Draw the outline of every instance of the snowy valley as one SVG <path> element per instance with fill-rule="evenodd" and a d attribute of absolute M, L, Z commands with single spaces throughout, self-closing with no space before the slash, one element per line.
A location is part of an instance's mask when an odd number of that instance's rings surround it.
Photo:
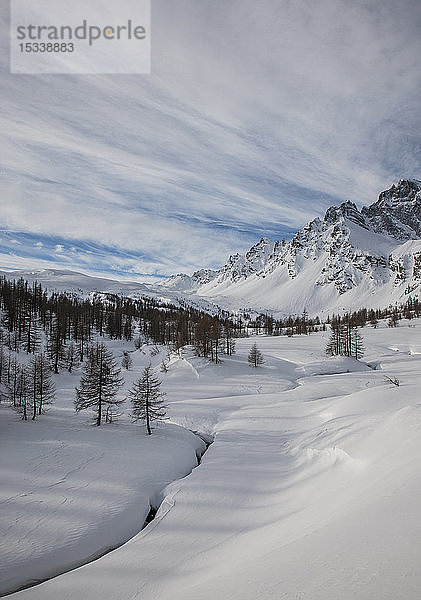
<path fill-rule="evenodd" d="M 419 393 L 421 350 L 419 297 L 421 280 L 421 182 L 402 180 L 361 211 L 351 201 L 332 208 L 299 231 L 291 241 L 274 242 L 264 238 L 243 256 L 234 254 L 223 268 L 175 276 L 160 285 L 100 279 L 69 271 L 2 272 L 2 348 L 0 381 L 1 481 L 0 594 L 21 600 L 136 600 L 210 600 L 216 597 L 235 600 L 417 600 L 421 586 L 419 513 L 421 442 L 421 406 Z M 75 392 L 89 356 L 88 344 L 100 340 L 120 363 L 130 356 L 117 397 L 121 402 L 149 364 L 166 395 L 167 419 L 153 423 L 152 435 L 147 435 L 143 422 L 133 422 L 130 402 L 122 403 L 119 417 L 96 427 L 89 411 L 75 412 Z M 13 368 L 22 375 L 42 345 L 58 357 L 75 341 L 84 361 L 55 367 L 55 400 L 39 418 L 23 420 L 19 403 L 11 410 Z M 325 355 L 336 322 L 326 317 L 362 309 L 388 309 L 367 311 L 344 318 L 361 337 L 355 356 Z M 296 328 L 281 324 L 272 336 L 253 319 L 260 313 L 278 318 L 303 313 L 307 316 Z M 255 366 L 249 361 L 252 344 L 258 347 L 264 360 Z"/>
<path fill-rule="evenodd" d="M 237 353 L 215 365 L 185 349 L 180 357 L 173 353 L 167 373 L 161 373 L 168 400 L 170 423 L 159 424 L 149 438 L 140 424 L 131 424 L 126 412 L 118 422 L 96 429 L 87 414 L 73 412 L 74 387 L 78 382 L 78 374 L 57 377 L 57 403 L 38 421 L 23 423 L 6 406 L 0 406 L 2 425 L 2 543 L 3 588 L 53 576 L 78 564 L 77 555 L 91 558 L 109 548 L 131 539 L 102 558 L 9 597 L 23 600 L 74 599 L 210 599 L 218 595 L 225 598 L 266 599 L 417 599 L 421 582 L 418 500 L 421 489 L 419 462 L 421 454 L 419 386 L 421 349 L 418 318 L 395 327 L 363 328 L 366 351 L 364 362 L 344 357 L 324 358 L 328 332 L 290 338 L 261 336 L 237 340 Z M 132 380 L 150 359 L 158 369 L 160 358 L 146 347 L 132 352 L 133 368 L 126 375 Z M 265 363 L 254 370 L 247 363 L 247 352 L 255 340 L 263 354 Z M 204 444 L 185 428 L 203 433 L 215 440 L 192 473 Z M 155 520 L 140 531 L 150 505 L 161 503 Z M 399 379 L 400 386 L 393 385 L 386 377 Z M 115 354 L 122 350 L 113 342 Z"/>
<path fill-rule="evenodd" d="M 1 2 L 0 185 L 0 600 L 421 600 L 421 0 L 321 0 L 90 0 L 13 0 Z"/>
<path fill-rule="evenodd" d="M 368 308 L 383 308 L 391 304 L 404 304 L 408 298 L 420 296 L 421 276 L 421 182 L 413 180 L 402 180 L 380 194 L 376 202 L 360 210 L 350 201 L 328 209 L 323 219 L 317 218 L 306 225 L 289 241 L 274 241 L 264 237 L 243 255 L 233 253 L 224 266 L 217 270 L 201 269 L 190 275 L 182 274 L 174 275 L 156 284 L 105 279 L 64 270 L 0 271 L 2 275 L 16 278 L 21 276 L 28 281 L 38 281 L 51 290 L 71 290 L 78 294 L 101 293 L 105 292 L 135 297 L 147 296 L 163 301 L 190 306 L 212 313 L 224 310 L 234 313 L 269 313 L 276 317 L 301 314 L 305 308 L 310 315 L 326 319 L 329 314 Z"/>

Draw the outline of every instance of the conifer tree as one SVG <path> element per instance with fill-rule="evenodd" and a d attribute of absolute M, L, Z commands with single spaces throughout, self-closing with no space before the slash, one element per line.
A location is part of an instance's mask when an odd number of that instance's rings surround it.
<path fill-rule="evenodd" d="M 353 328 L 351 335 L 351 354 L 354 358 L 358 360 L 363 357 L 365 348 L 364 348 L 361 334 L 357 328 Z"/>
<path fill-rule="evenodd" d="M 123 356 L 121 364 L 123 368 L 127 369 L 125 370 L 130 370 L 132 366 L 133 362 L 131 357 L 128 351 L 123 351 Z"/>
<path fill-rule="evenodd" d="M 344 355 L 344 331 L 343 327 L 339 321 L 333 320 L 330 325 L 331 330 L 329 339 L 326 348 L 326 355 L 330 356 Z"/>
<path fill-rule="evenodd" d="M 263 364 L 264 360 L 263 356 L 259 349 L 258 348 L 256 343 L 254 343 L 251 348 L 248 355 L 248 362 L 250 366 L 257 367 Z"/>
<path fill-rule="evenodd" d="M 345 323 L 344 323 L 339 320 L 332 320 L 331 327 L 331 333 L 326 348 L 326 354 L 329 356 L 352 356 L 358 359 L 362 358 L 364 351 L 362 336 L 360 332 L 356 326 L 352 324 L 348 318 Z"/>
<path fill-rule="evenodd" d="M 9 355 L 5 345 L 4 346 L 1 342 L 0 347 L 0 385 L 6 381 L 7 366 L 8 362 Z"/>
<path fill-rule="evenodd" d="M 37 317 L 36 313 L 29 309 L 26 316 L 25 326 L 26 328 L 26 341 L 24 347 L 27 353 L 35 354 L 38 350 L 41 344 L 41 326 L 38 318 Z"/>
<path fill-rule="evenodd" d="M 47 351 L 55 374 L 59 374 L 59 367 L 61 366 L 65 356 L 64 349 L 64 339 L 62 325 L 61 321 L 56 316 L 52 323 L 48 338 Z"/>
<path fill-rule="evenodd" d="M 223 336 L 225 341 L 225 350 L 224 348 L 225 353 L 229 356 L 233 355 L 235 352 L 235 342 L 233 328 L 230 323 L 225 323 Z"/>
<path fill-rule="evenodd" d="M 21 374 L 23 370 L 22 366 L 14 356 L 10 358 L 10 362 L 8 371 L 9 375 L 7 380 L 6 378 L 6 384 L 7 396 L 10 403 L 14 408 L 17 408 L 21 378 Z"/>
<path fill-rule="evenodd" d="M 116 398 L 118 390 L 123 384 L 123 379 L 120 375 L 121 371 L 117 366 L 113 353 L 108 349 L 105 343 L 101 342 L 97 342 L 90 350 L 88 354 L 88 358 L 84 368 L 80 382 L 80 387 L 76 389 L 75 408 L 77 412 L 89 408 L 93 408 L 96 412 L 96 425 L 100 426 L 104 415 L 107 411 L 107 407 L 120 405 L 125 400 Z"/>
<path fill-rule="evenodd" d="M 65 354 L 65 360 L 67 369 L 69 373 L 72 373 L 73 368 L 79 367 L 79 353 L 75 343 L 72 340 L 66 349 Z"/>
<path fill-rule="evenodd" d="M 199 356 L 209 357 L 208 356 L 210 352 L 211 336 L 211 327 L 212 321 L 210 315 L 204 315 L 197 321 L 195 329 L 194 346 L 196 354 Z"/>
<path fill-rule="evenodd" d="M 132 417 L 134 421 L 140 420 L 144 420 L 145 422 L 148 435 L 151 435 L 151 422 L 156 421 L 165 420 L 165 411 L 166 407 L 163 400 L 165 393 L 160 390 L 161 382 L 153 373 L 151 363 L 143 371 L 142 375 L 134 384 L 127 397 L 130 401 L 132 405 Z"/>
<path fill-rule="evenodd" d="M 28 383 L 27 370 L 21 365 L 17 371 L 16 386 L 13 386 L 13 389 L 9 388 L 11 395 L 15 395 L 15 398 L 11 401 L 13 401 L 13 407 L 16 411 L 22 415 L 22 420 L 27 420 L 28 416 L 28 411 L 30 407 L 30 389 Z"/>
<path fill-rule="evenodd" d="M 37 416 L 42 414 L 44 406 L 52 402 L 55 394 L 55 387 L 52 378 L 48 359 L 43 352 L 32 357 L 27 367 L 25 380 L 29 391 L 30 403 L 32 410 L 32 420 L 35 420 Z"/>

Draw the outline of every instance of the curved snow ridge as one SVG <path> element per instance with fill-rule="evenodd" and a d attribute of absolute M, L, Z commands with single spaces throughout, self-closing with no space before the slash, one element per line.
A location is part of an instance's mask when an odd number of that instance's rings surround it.
<path fill-rule="evenodd" d="M 174 491 L 165 495 L 158 508 L 155 517 L 151 523 L 143 528 L 139 534 L 140 535 L 145 536 L 149 534 L 166 516 L 172 509 L 175 505 L 175 498 L 181 488 L 177 487 Z"/>
<path fill-rule="evenodd" d="M 105 531 L 101 532 L 95 524 L 90 524 L 76 528 L 63 536 L 65 544 L 60 547 L 53 547 L 50 543 L 44 546 L 45 555 L 38 554 L 34 541 L 37 535 L 37 530 L 42 529 L 52 522 L 58 527 L 66 528 L 67 524 L 49 515 L 38 521 L 32 529 L 30 542 L 34 551 L 22 561 L 22 557 L 18 556 L 19 569 L 8 568 L 8 573 L 1 577 L 2 583 L 0 595 L 6 595 L 33 587 L 99 559 L 122 545 L 137 535 L 139 529 L 132 516 L 145 515 L 139 522 L 143 523 L 148 511 L 149 502 L 147 497 L 130 498 L 125 506 L 114 507 L 108 511 L 102 522 Z M 12 564 L 17 558 L 12 547 L 9 554 L 2 552 L 3 561 Z M 128 490 L 121 489 L 122 494 L 127 497 Z M 61 504 L 65 504 L 68 499 L 64 499 Z"/>
<path fill-rule="evenodd" d="M 145 525 L 151 507 L 157 507 L 168 483 L 186 476 L 197 466 L 198 459 L 206 449 L 206 443 L 193 433 L 173 424 L 166 424 L 156 429 L 151 437 L 141 433 L 138 426 L 126 426 L 121 431 L 102 428 L 60 431 L 63 440 L 58 454 L 55 449 L 53 423 L 39 421 L 38 428 L 27 428 L 27 441 L 22 443 L 14 459 L 17 471 L 2 468 L 2 494 L 3 498 L 1 536 L 0 594 L 6 594 L 32 586 L 95 560 L 127 542 L 138 534 Z M 20 478 L 20 463 L 28 463 L 28 448 L 34 449 L 38 446 L 52 447 L 54 451 L 38 453 L 29 477 Z M 23 427 L 12 415 L 4 437 L 17 435 L 16 429 Z M 147 461 L 138 459 L 147 452 Z"/>
<path fill-rule="evenodd" d="M 325 428 L 323 428 L 314 436 L 306 442 L 300 442 L 296 445 L 287 447 L 285 454 L 295 460 L 295 468 L 298 473 L 309 470 L 319 473 L 322 471 L 338 467 L 350 467 L 354 469 L 360 469 L 364 466 L 365 461 L 359 458 L 354 457 L 342 447 L 336 444 L 323 447 L 318 447 L 312 444 L 318 444 L 329 442 L 329 438 L 332 432 Z M 320 413 L 319 416 L 322 420 L 324 425 L 328 422 L 333 423 L 334 419 L 332 413 Z M 345 425 L 341 425 L 338 430 L 339 418 L 331 430 L 337 435 L 340 430 L 352 428 L 351 424 Z"/>
<path fill-rule="evenodd" d="M 183 359 L 182 359 L 187 366 L 190 367 L 190 368 L 198 380 L 200 377 L 200 375 L 198 371 L 192 364 L 190 361 L 183 357 Z"/>
<path fill-rule="evenodd" d="M 208 434 L 195 431 L 190 431 L 204 442 L 204 447 L 201 452 L 197 453 L 197 465 L 188 473 L 184 476 L 174 481 L 165 487 L 162 491 L 155 495 L 154 500 L 150 502 L 150 511 L 153 511 L 154 515 L 150 521 L 147 517 L 142 528 L 137 534 L 144 536 L 150 533 L 168 514 L 174 507 L 176 503 L 175 498 L 180 490 L 180 483 L 188 477 L 194 470 L 200 466 L 203 457 L 207 450 L 214 440 L 213 436 Z"/>
<path fill-rule="evenodd" d="M 351 357 L 341 357 L 337 356 L 318 361 L 316 361 L 296 368 L 296 370 L 300 377 L 331 375 L 338 375 L 346 373 L 354 373 L 372 370 L 367 364 Z"/>
<path fill-rule="evenodd" d="M 316 461 L 326 467 L 331 467 L 343 465 L 350 466 L 356 468 L 362 468 L 364 464 L 363 460 L 354 458 L 343 449 L 336 446 L 322 449 L 312 448 L 307 448 L 303 450 L 303 454 L 306 460 L 311 462 Z"/>
<path fill-rule="evenodd" d="M 386 420 L 383 426 L 383 430 L 390 430 L 394 432 L 398 429 L 405 431 L 407 436 L 413 435 L 418 436 L 421 429 L 421 404 L 411 405 L 405 406 L 398 410 Z"/>

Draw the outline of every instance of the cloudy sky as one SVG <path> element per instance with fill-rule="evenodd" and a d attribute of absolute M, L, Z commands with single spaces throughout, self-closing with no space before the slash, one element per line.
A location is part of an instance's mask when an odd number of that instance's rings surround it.
<path fill-rule="evenodd" d="M 276 239 L 287 238 L 312 218 L 322 215 L 328 206 L 351 198 L 358 206 L 374 203 L 379 193 L 401 178 L 421 178 L 421 3 L 417 0 L 240 0 L 152 0 L 152 71 L 150 75 L 10 75 L 7 1 L 1 0 L 2 18 L 0 100 L 1 161 L 0 168 L 0 268 L 36 268 L 50 266 L 136 279 L 222 265 L 231 253 L 246 250 L 263 235 Z"/>

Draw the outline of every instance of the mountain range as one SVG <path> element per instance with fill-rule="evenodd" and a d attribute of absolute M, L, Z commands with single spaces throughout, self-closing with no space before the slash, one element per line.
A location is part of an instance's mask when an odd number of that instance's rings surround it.
<path fill-rule="evenodd" d="M 205 298 L 231 310 L 251 308 L 260 311 L 268 311 L 278 314 L 292 314 L 307 309 L 310 314 L 367 307 L 383 307 L 419 294 L 421 282 L 421 181 L 403 179 L 381 194 L 376 202 L 359 210 L 353 202 L 349 201 L 328 209 L 323 219 L 317 218 L 310 222 L 289 241 L 274 241 L 264 237 L 247 252 L 230 256 L 226 264 L 219 270 L 199 270 L 191 275 L 181 274 L 170 277 L 163 285 L 167 289 Z"/>
<path fill-rule="evenodd" d="M 21 276 L 30 280 L 36 279 L 49 289 L 66 289 L 81 293 L 97 291 L 139 296 L 147 295 L 175 303 L 188 303 L 211 312 L 221 308 L 230 311 L 270 312 L 275 316 L 301 313 L 305 308 L 310 315 L 325 316 L 329 313 L 362 308 L 382 308 L 395 303 L 403 303 L 410 297 L 419 297 L 421 289 L 421 181 L 401 179 L 398 183 L 380 194 L 376 202 L 359 210 L 351 200 L 328 209 L 323 219 L 317 218 L 307 224 L 290 240 L 274 241 L 264 237 L 245 253 L 231 255 L 225 265 L 217 270 L 201 269 L 191 275 L 177 274 L 158 284 L 122 282 L 90 277 L 69 271 L 46 270 L 40 271 L 3 273 L 9 276 Z"/>

